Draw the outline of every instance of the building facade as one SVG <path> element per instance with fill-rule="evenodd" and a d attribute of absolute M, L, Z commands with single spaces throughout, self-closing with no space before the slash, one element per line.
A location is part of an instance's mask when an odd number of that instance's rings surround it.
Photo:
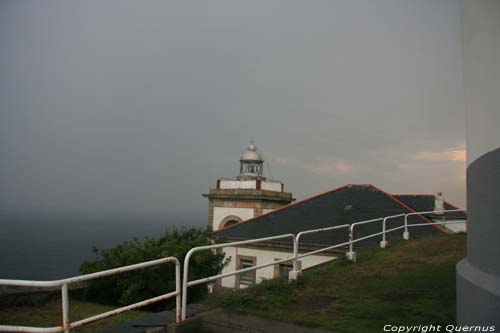
<path fill-rule="evenodd" d="M 209 199 L 208 223 L 211 230 L 215 231 L 228 226 L 233 225 L 269 212 L 273 210 L 287 205 L 293 201 L 292 193 L 284 191 L 284 184 L 282 181 L 270 180 L 263 176 L 263 166 L 264 160 L 253 142 L 251 142 L 240 159 L 240 172 L 238 176 L 234 178 L 221 178 L 217 180 L 215 188 L 209 190 L 209 194 L 203 194 L 203 196 Z"/>
<path fill-rule="evenodd" d="M 370 184 L 349 184 L 294 203 L 273 211 L 215 231 L 211 236 L 221 242 L 248 240 L 286 234 L 296 234 L 301 231 L 350 224 L 355 222 L 399 214 L 420 211 L 436 211 L 432 214 L 410 216 L 408 225 L 429 223 L 429 226 L 420 226 L 416 228 L 410 228 L 411 237 L 430 234 L 449 233 L 454 231 L 431 223 L 438 221 L 461 221 L 460 226 L 467 219 L 466 214 L 462 212 L 445 213 L 441 211 L 457 208 L 444 200 L 441 194 L 435 195 L 430 194 L 422 195 L 409 194 L 395 195 L 386 192 Z M 225 247 L 223 250 L 228 263 L 223 269 L 221 273 L 229 273 L 237 270 L 293 258 L 293 244 L 290 239 L 279 240 Z M 226 288 L 241 289 L 270 278 L 286 276 L 293 268 L 290 260 L 259 269 L 220 279 L 219 285 Z M 347 228 L 302 236 L 298 249 L 299 253 L 305 253 L 338 244 L 345 244 L 349 240 Z M 334 250 L 304 257 L 298 260 L 297 271 L 308 269 L 331 261 L 344 254 L 347 248 L 343 247 Z M 355 237 L 359 238 L 380 232 L 381 223 L 359 225 L 355 232 Z M 379 244 L 382 236 L 378 236 L 355 243 L 355 250 Z M 404 225 L 404 217 L 391 219 L 390 228 Z M 387 234 L 388 240 L 401 239 L 402 231 Z"/>

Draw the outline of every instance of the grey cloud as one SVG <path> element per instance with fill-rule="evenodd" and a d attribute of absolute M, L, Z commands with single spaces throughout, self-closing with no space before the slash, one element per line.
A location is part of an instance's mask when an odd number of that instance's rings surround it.
<path fill-rule="evenodd" d="M 72 2 L 51 0 L 43 3 L 35 1 L 3 1 L 0 8 L 0 211 L 5 216 L 94 219 L 167 220 L 204 225 L 208 203 L 201 196 L 219 177 L 237 175 L 239 157 L 250 138 L 254 138 L 270 162 L 274 178 L 285 179 L 287 188 L 299 198 L 349 182 L 373 183 L 392 192 L 430 192 L 442 190 L 461 205 L 466 201 L 462 165 L 432 160 L 411 161 L 415 169 L 401 169 L 408 154 L 444 151 L 464 144 L 464 117 L 461 74 L 459 4 L 455 0 L 305 1 L 193 1 L 86 1 Z M 324 161 L 343 161 L 327 175 L 308 172 L 306 166 Z M 345 165 L 352 165 L 355 172 L 346 172 Z"/>

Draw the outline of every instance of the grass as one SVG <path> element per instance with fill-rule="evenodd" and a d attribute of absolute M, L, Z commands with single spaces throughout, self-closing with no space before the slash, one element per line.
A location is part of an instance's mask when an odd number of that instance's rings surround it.
<path fill-rule="evenodd" d="M 381 332 L 384 325 L 455 324 L 455 264 L 466 255 L 466 235 L 440 235 L 395 242 L 388 249 L 372 248 L 358 253 L 358 263 L 352 263 L 342 258 L 321 267 L 303 272 L 303 277 L 290 287 L 284 279 L 269 280 L 242 291 L 231 292 L 207 298 L 205 303 L 213 308 L 220 307 L 229 310 L 307 326 L 328 328 L 340 332 Z"/>
<path fill-rule="evenodd" d="M 4 325 L 30 326 L 47 327 L 61 325 L 61 305 L 60 300 L 51 300 L 36 307 L 32 306 L 17 306 L 0 310 L 0 323 Z M 79 328 L 72 329 L 71 332 L 92 333 L 104 328 L 112 327 L 121 323 L 133 320 L 144 316 L 147 312 L 135 311 L 131 311 L 126 313 L 108 318 Z M 75 300 L 70 300 L 70 304 L 69 313 L 71 322 L 77 320 L 108 311 L 114 307 Z"/>

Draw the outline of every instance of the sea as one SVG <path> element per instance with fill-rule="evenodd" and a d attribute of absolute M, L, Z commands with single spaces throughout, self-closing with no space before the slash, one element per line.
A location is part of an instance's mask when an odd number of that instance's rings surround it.
<path fill-rule="evenodd" d="M 13 279 L 46 280 L 59 279 L 79 275 L 79 268 L 82 261 L 95 259 L 96 255 L 91 251 L 93 245 L 99 248 L 107 248 L 132 239 L 134 237 L 159 236 L 172 227 L 166 223 L 154 222 L 147 223 L 141 222 L 90 221 L 83 222 L 75 221 L 0 221 L 0 279 Z"/>

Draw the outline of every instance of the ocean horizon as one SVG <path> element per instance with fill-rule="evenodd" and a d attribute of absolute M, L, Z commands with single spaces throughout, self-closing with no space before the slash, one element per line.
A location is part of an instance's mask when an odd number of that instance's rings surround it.
<path fill-rule="evenodd" d="M 82 262 L 96 257 L 92 250 L 92 245 L 101 248 L 107 248 L 132 239 L 133 237 L 158 236 L 171 228 L 174 224 L 163 222 L 136 222 L 96 221 L 88 222 L 62 221 L 4 220 L 0 222 L 1 227 L 0 238 L 0 279 L 53 280 L 79 275 L 79 268 Z"/>

